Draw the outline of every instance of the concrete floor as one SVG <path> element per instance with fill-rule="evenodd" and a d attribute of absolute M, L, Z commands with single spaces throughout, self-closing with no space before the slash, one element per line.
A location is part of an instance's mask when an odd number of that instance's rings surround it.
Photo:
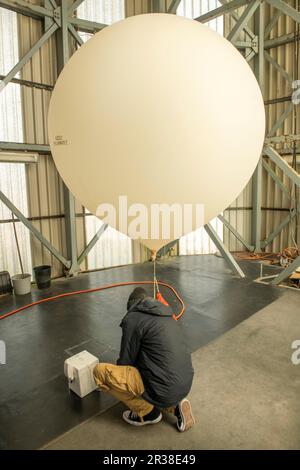
<path fill-rule="evenodd" d="M 197 422 L 193 429 L 180 435 L 174 428 L 174 420 L 168 416 L 158 425 L 137 429 L 122 422 L 120 415 L 124 408 L 122 404 L 118 404 L 70 431 L 46 446 L 47 449 L 300 449 L 300 366 L 293 365 L 291 361 L 291 343 L 296 339 L 300 339 L 300 294 L 287 289 L 282 296 L 228 332 L 196 351 L 192 356 L 196 374 L 193 387 L 190 397 Z"/>
<path fill-rule="evenodd" d="M 6 318 L 0 322 L 0 338 L 5 341 L 8 353 L 6 366 L 0 367 L 0 449 L 35 449 L 41 447 L 112 406 L 115 402 L 110 396 L 96 392 L 90 394 L 82 400 L 75 394 L 69 393 L 63 369 L 64 360 L 85 348 L 104 362 L 114 362 L 118 356 L 121 337 L 120 322 L 125 313 L 124 308 L 133 286 L 127 286 L 119 289 L 90 293 L 86 295 L 68 297 L 39 305 Z M 234 277 L 223 258 L 209 255 L 174 257 L 157 263 L 157 278 L 176 287 L 185 302 L 187 309 L 180 322 L 191 352 L 195 352 L 273 302 L 283 294 L 283 289 L 262 285 L 252 281 L 260 273 L 260 263 L 245 260 L 240 263 L 246 274 L 244 279 Z M 26 296 L 9 295 L 0 299 L 0 312 L 5 313 L 36 300 L 65 292 L 69 292 L 132 280 L 148 280 L 152 278 L 153 266 L 150 262 L 83 274 L 76 277 L 54 281 L 49 289 L 40 291 L 36 289 Z M 178 305 L 171 293 L 161 289 L 176 313 Z"/>

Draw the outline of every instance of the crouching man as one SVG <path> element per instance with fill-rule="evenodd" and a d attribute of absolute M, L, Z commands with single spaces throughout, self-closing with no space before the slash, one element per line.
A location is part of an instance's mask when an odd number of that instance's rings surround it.
<path fill-rule="evenodd" d="M 171 308 L 148 296 L 144 288 L 136 288 L 129 297 L 127 304 L 127 313 L 120 324 L 123 333 L 122 337 L 120 355 L 116 365 L 105 363 L 98 364 L 94 370 L 94 378 L 100 390 L 108 392 L 128 406 L 129 410 L 123 412 L 123 419 L 131 425 L 142 426 L 149 424 L 155 424 L 161 421 L 162 417 L 161 408 L 173 413 L 177 419 L 177 427 L 179 431 L 185 431 L 195 423 L 190 403 L 186 398 L 191 388 L 193 377 L 193 369 L 190 354 L 187 349 L 180 323 L 173 319 Z"/>

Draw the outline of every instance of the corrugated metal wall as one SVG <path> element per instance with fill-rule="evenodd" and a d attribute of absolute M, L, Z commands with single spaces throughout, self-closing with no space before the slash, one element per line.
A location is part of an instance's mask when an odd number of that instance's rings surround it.
<path fill-rule="evenodd" d="M 290 103 L 290 98 L 292 91 L 291 84 L 286 81 L 281 73 L 265 59 L 264 76 L 265 76 L 263 93 L 266 106 L 267 135 L 269 134 L 274 124 Z M 261 239 L 266 239 L 271 232 L 288 216 L 290 207 L 295 204 L 292 200 L 292 204 L 267 172 L 263 168 L 262 197 L 262 228 Z M 232 205 L 224 212 L 224 216 L 249 244 L 251 241 L 252 191 L 251 181 L 242 193 Z M 297 71 L 295 58 L 296 42 L 276 47 L 267 51 L 291 76 L 293 80 L 299 77 L 299 66 Z M 293 222 L 285 227 L 275 239 L 266 247 L 266 251 L 279 252 L 285 247 L 293 245 L 293 235 L 295 231 L 296 217 Z M 290 33 L 295 33 L 297 27 L 294 21 L 285 15 L 281 15 L 277 23 L 271 32 L 270 38 L 275 38 Z M 276 132 L 276 135 L 299 133 L 299 119 L 294 127 L 294 119 L 299 107 L 294 106 L 293 111 Z M 224 241 L 231 251 L 245 250 L 243 245 L 224 227 Z M 265 4 L 265 26 L 267 26 L 275 14 L 277 9 Z M 288 188 L 292 189 L 289 181 L 275 165 L 268 162 L 276 173 Z M 226 35 L 236 22 L 230 16 L 226 14 L 225 29 Z M 291 151 L 291 145 L 276 145 L 278 149 L 285 147 L 286 151 Z M 247 23 L 253 32 L 254 28 L 253 18 Z M 297 1 L 287 1 L 292 7 L 297 8 Z M 240 33 L 240 40 L 250 39 L 244 33 Z M 284 102 L 273 103 L 273 101 L 287 96 Z M 240 16 L 245 8 L 241 8 L 236 11 Z M 298 245 L 300 242 L 300 227 L 298 227 Z M 249 66 L 254 67 L 253 59 Z"/>
<path fill-rule="evenodd" d="M 35 218 L 33 223 L 46 238 L 66 257 L 66 248 L 63 193 L 63 185 L 55 166 L 51 155 L 40 155 L 38 164 L 27 167 L 27 177 L 29 216 Z M 23 119 L 24 123 L 24 141 L 28 143 L 48 143 L 47 128 L 47 116 L 52 87 L 54 86 L 57 76 L 56 38 L 53 37 L 38 51 L 24 68 L 21 73 L 22 78 L 28 80 L 49 85 L 49 89 L 39 89 L 22 86 Z M 126 246 L 123 237 L 119 237 L 109 229 L 93 249 L 86 260 L 81 264 L 81 269 L 91 269 L 124 263 L 132 262 L 132 243 L 127 237 Z M 110 22 L 119 20 L 124 14 L 123 0 L 117 0 L 118 5 L 111 9 L 111 2 L 92 0 L 87 0 L 81 7 L 79 11 L 79 17 L 101 22 L 106 20 Z M 94 235 L 99 225 L 98 221 L 83 208 L 80 203 L 76 200 L 76 209 L 77 249 L 79 255 L 87 243 Z M 18 15 L 20 56 L 24 55 L 41 36 L 43 29 L 43 22 L 34 19 Z M 59 276 L 63 274 L 63 267 L 33 236 L 31 238 L 33 265 L 46 264 L 51 264 L 53 268 L 52 276 Z M 135 247 L 134 254 L 135 261 L 139 261 L 143 256 L 145 250 Z M 75 45 L 71 40 L 71 52 Z M 38 0 L 31 3 L 42 4 Z M 85 41 L 91 36 L 86 34 Z"/>
<path fill-rule="evenodd" d="M 295 207 L 295 198 L 293 192 L 293 187 L 290 182 L 275 165 L 271 163 L 273 169 L 284 183 L 290 191 L 291 197 L 290 201 L 264 169 L 263 174 L 263 197 L 262 206 L 268 208 L 263 213 L 263 220 L 262 233 L 263 237 L 267 237 L 288 215 L 291 208 Z M 267 128 L 269 134 L 274 124 L 291 103 L 292 86 L 268 61 L 265 61 L 265 80 L 264 97 L 266 104 Z M 289 44 L 267 50 L 268 52 L 277 62 L 290 76 L 293 81 L 299 78 L 299 44 L 295 37 L 295 40 Z M 268 247 L 270 251 L 277 252 L 288 246 L 294 246 L 293 238 L 297 238 L 298 247 L 300 244 L 300 217 L 297 222 L 296 217 L 291 224 L 286 226 Z M 276 135 L 290 134 L 299 134 L 300 130 L 299 113 L 299 105 L 294 105 L 292 111 L 284 122 L 282 126 L 277 130 Z M 270 34 L 270 38 L 280 37 L 290 33 L 299 34 L 299 28 L 293 20 L 285 15 L 281 15 L 276 25 Z M 266 18 L 267 25 L 275 13 L 275 9 L 267 5 L 265 10 Z M 293 145 L 275 145 L 280 152 L 284 149 L 290 153 Z M 299 1 L 287 1 L 290 5 L 299 10 Z M 272 100 L 280 99 L 284 97 L 285 101 L 272 104 Z M 300 160 L 298 154 L 298 171 L 300 171 Z M 295 225 L 298 221 L 298 234 L 296 234 L 296 229 Z M 289 162 L 291 164 L 291 156 L 288 156 Z M 300 201 L 298 192 L 298 205 Z"/>
<path fill-rule="evenodd" d="M 27 180 L 29 216 L 38 219 L 33 221 L 34 226 L 66 257 L 66 250 L 64 214 L 62 183 L 55 166 L 51 155 L 40 155 L 38 165 L 27 165 Z M 51 93 L 50 89 L 41 89 L 21 86 L 22 96 L 24 136 L 24 142 L 29 143 L 48 144 L 47 125 L 47 114 Z M 57 68 L 55 38 L 53 35 L 21 70 L 21 78 L 28 80 L 53 86 L 57 76 Z M 21 58 L 43 34 L 43 22 L 18 14 L 19 47 Z M 41 244 L 35 237 L 31 236 L 32 258 L 33 266 L 43 264 L 51 264 L 53 277 L 63 274 L 62 266 Z M 38 1 L 30 2 L 40 4 Z"/>
<path fill-rule="evenodd" d="M 11 82 L 0 94 L 0 140 L 9 141 L 22 141 L 23 136 L 20 85 Z M 17 15 L 13 12 L 0 7 L 0 75 L 6 75 L 9 71 L 19 59 L 17 33 Z M 0 162 L 0 189 L 13 203 L 17 207 L 26 215 L 28 215 L 28 206 L 26 194 L 26 182 L 25 165 L 18 163 L 6 163 Z M 0 203 L 0 271 L 7 270 L 12 275 L 21 273 L 21 267 L 17 253 L 17 249 L 11 213 L 4 204 Z M 24 271 L 31 273 L 31 255 L 29 234 L 26 228 L 20 223 L 15 222 L 15 225 L 21 256 Z"/>

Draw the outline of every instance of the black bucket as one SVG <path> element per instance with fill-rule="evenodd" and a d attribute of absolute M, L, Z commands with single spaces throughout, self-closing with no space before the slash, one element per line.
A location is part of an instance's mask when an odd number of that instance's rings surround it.
<path fill-rule="evenodd" d="M 41 265 L 43 266 L 38 266 L 33 268 L 35 274 L 35 278 L 37 285 L 39 289 L 49 288 L 51 284 L 51 266 L 45 265 Z"/>

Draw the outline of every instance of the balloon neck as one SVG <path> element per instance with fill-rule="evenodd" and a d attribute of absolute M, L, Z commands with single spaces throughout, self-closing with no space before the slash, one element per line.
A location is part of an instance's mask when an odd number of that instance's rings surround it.
<path fill-rule="evenodd" d="M 156 250 L 151 250 L 151 261 L 155 262 L 154 261 L 156 260 L 157 252 Z"/>

